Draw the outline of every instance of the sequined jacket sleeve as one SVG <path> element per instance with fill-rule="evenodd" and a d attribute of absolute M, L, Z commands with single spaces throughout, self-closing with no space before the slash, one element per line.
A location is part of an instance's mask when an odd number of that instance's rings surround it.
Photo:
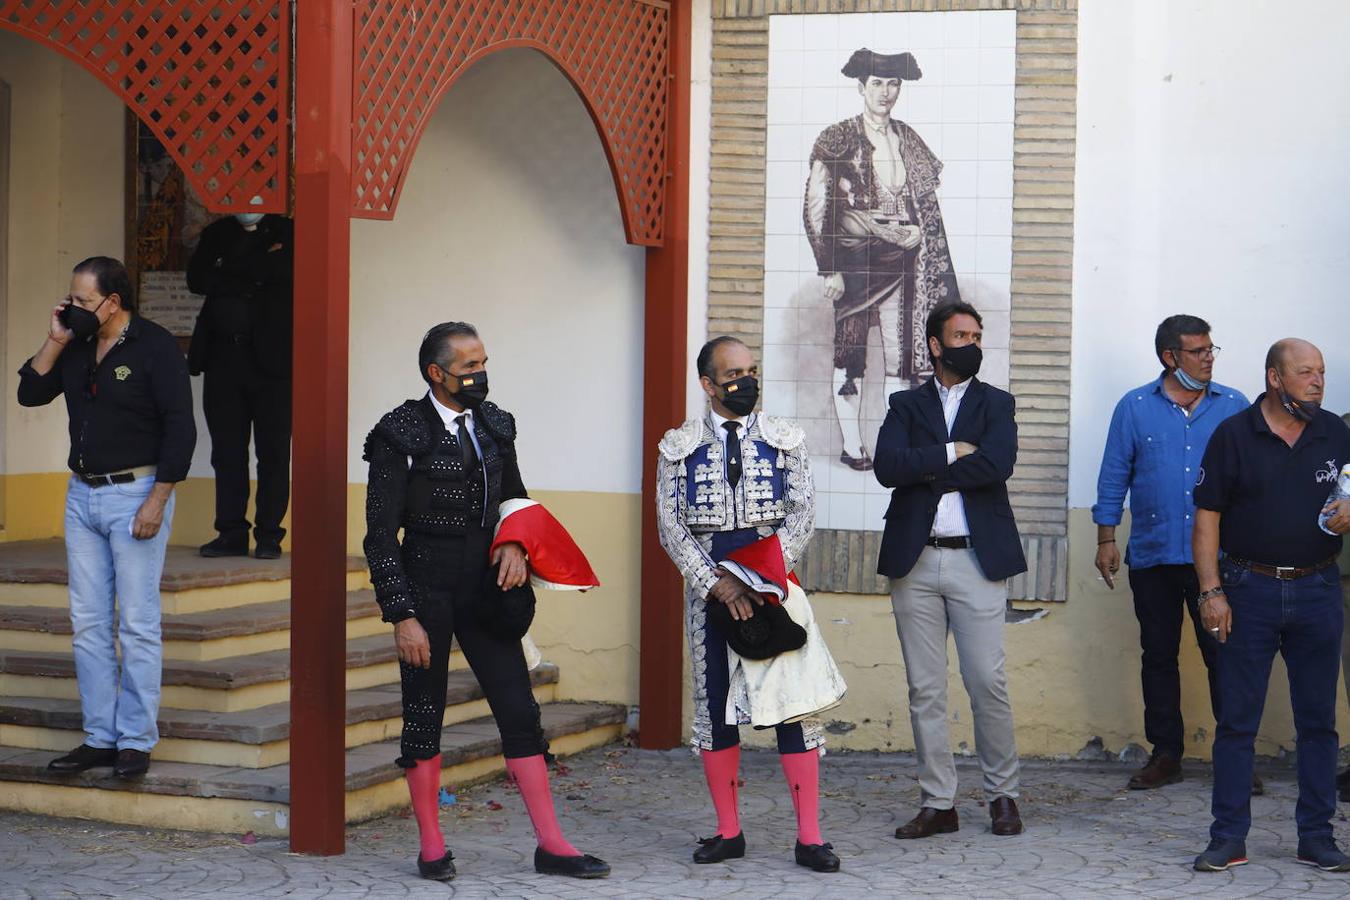
<path fill-rule="evenodd" d="M 691 590 L 699 596 L 706 596 L 718 579 L 714 572 L 715 564 L 690 531 L 686 523 L 686 498 L 680 487 L 680 474 L 684 464 L 682 460 L 672 460 L 661 454 L 658 461 L 657 519 L 660 542 Z"/>
<path fill-rule="evenodd" d="M 776 530 L 784 555 L 786 567 L 790 572 L 802 558 L 814 530 L 815 520 L 813 477 L 810 468 L 810 457 L 804 442 L 789 451 L 785 451 L 787 515 Z"/>
<path fill-rule="evenodd" d="M 377 601 L 385 621 L 396 622 L 414 615 L 414 606 L 403 566 L 401 546 L 398 539 L 408 481 L 408 458 L 378 433 L 372 433 L 366 443 L 365 457 L 369 464 L 366 516 L 367 531 L 363 544 Z"/>

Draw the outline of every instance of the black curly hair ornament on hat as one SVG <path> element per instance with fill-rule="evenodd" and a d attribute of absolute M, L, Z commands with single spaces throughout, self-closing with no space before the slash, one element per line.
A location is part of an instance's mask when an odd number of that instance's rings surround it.
<path fill-rule="evenodd" d="M 917 80 L 922 77 L 922 73 L 913 54 L 906 52 L 895 54 L 880 54 L 866 48 L 862 48 L 855 51 L 841 70 L 842 74 L 848 78 L 865 80 L 870 77 L 889 78 L 898 78 L 902 80 Z"/>

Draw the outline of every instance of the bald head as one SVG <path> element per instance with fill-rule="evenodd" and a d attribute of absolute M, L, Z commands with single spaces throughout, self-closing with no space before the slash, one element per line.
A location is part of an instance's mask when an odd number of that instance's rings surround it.
<path fill-rule="evenodd" d="M 1325 367 L 1320 350 L 1310 342 L 1296 338 L 1285 338 L 1270 346 L 1266 359 L 1266 384 L 1269 391 L 1284 391 L 1295 400 L 1321 403 L 1325 379 Z"/>
<path fill-rule="evenodd" d="M 1320 352 L 1316 346 L 1305 340 L 1297 338 L 1285 338 L 1276 342 L 1270 347 L 1266 356 L 1265 365 L 1266 370 L 1275 369 L 1283 372 L 1294 355 L 1305 355 L 1312 353 L 1320 363 L 1321 357 Z"/>

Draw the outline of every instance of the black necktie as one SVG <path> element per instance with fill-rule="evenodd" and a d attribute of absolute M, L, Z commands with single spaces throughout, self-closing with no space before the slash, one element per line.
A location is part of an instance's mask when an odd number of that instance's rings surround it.
<path fill-rule="evenodd" d="M 738 434 L 740 423 L 732 421 L 723 422 L 723 428 L 727 430 L 726 450 L 727 454 L 727 477 L 730 484 L 734 488 L 738 483 L 742 473 L 741 446 Z"/>
<path fill-rule="evenodd" d="M 467 425 L 468 413 L 456 416 L 457 430 L 457 440 L 459 444 L 464 464 L 466 475 L 472 474 L 478 467 L 478 458 Z"/>

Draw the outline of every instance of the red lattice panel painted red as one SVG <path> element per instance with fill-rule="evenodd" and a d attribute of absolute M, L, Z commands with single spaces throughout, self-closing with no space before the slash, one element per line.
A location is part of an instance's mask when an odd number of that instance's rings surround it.
<path fill-rule="evenodd" d="M 669 4 L 655 0 L 471 0 L 449 3 L 438 0 L 357 0 L 355 27 L 353 113 L 353 215 L 365 218 L 392 218 L 416 145 L 443 93 L 475 60 L 508 47 L 532 47 L 548 55 L 573 83 L 597 124 L 614 175 L 627 234 L 631 243 L 658 247 L 662 241 L 668 83 Z"/>
<path fill-rule="evenodd" d="M 287 140 L 289 113 L 289 2 L 279 0 L 0 0 L 0 27 L 32 38 L 73 58 L 111 88 L 151 128 L 181 168 L 202 202 L 215 212 L 248 210 L 252 196 L 263 197 L 263 211 L 284 212 L 287 205 Z"/>

